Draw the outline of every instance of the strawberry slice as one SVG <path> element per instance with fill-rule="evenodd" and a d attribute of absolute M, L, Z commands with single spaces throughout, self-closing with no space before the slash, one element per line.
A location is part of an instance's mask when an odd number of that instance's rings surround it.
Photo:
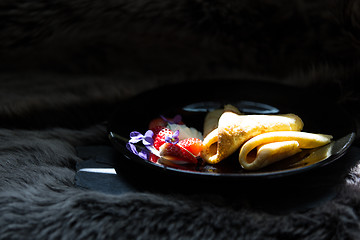
<path fill-rule="evenodd" d="M 160 148 L 159 150 L 160 152 L 160 156 L 167 159 L 168 160 L 173 161 L 179 164 L 189 163 L 194 164 L 198 163 L 196 158 L 193 154 L 184 148 L 177 144 L 168 143 L 164 143 Z"/>
<path fill-rule="evenodd" d="M 184 148 L 190 152 L 196 157 L 198 157 L 200 154 L 202 150 L 203 146 L 203 144 L 201 140 L 197 138 L 189 138 L 182 140 L 177 144 L 180 146 Z"/>
<path fill-rule="evenodd" d="M 155 149 L 159 150 L 159 149 L 165 142 L 165 137 L 168 136 L 172 136 L 173 134 L 173 132 L 169 129 L 164 127 L 158 126 L 153 130 L 154 134 L 153 136 L 154 142 L 153 146 L 154 146 Z"/>

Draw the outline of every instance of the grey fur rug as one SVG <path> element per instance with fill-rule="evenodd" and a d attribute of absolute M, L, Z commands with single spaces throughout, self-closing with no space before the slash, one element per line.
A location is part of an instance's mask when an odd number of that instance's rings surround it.
<path fill-rule="evenodd" d="M 74 185 L 76 163 L 83 160 L 77 156 L 75 146 L 108 145 L 105 123 L 119 102 L 147 90 L 166 84 L 185 81 L 189 82 L 205 78 L 224 78 L 241 79 L 245 77 L 301 86 L 315 86 L 324 91 L 335 91 L 337 100 L 352 113 L 359 124 L 360 115 L 357 82 L 360 76 L 359 45 L 360 35 L 359 0 L 338 1 L 208 1 L 204 0 L 156 1 L 139 0 L 91 1 L 15 1 L 0 2 L 0 70 L 0 239 L 359 239 L 360 232 L 360 165 L 355 164 L 346 175 L 334 197 L 305 210 L 297 210 L 276 214 L 253 206 L 251 202 L 215 194 L 172 194 L 143 192 L 113 195 L 81 189 Z"/>

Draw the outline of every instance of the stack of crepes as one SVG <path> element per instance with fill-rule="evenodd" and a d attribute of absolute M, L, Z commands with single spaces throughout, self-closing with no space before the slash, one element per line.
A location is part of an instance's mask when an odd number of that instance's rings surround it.
<path fill-rule="evenodd" d="M 300 117 L 294 114 L 262 115 L 246 115 L 241 113 L 237 108 L 232 105 L 225 105 L 223 109 L 213 110 L 206 115 L 204 125 L 204 134 L 203 149 L 200 156 L 209 164 L 216 164 L 230 156 L 239 149 L 239 162 L 244 169 L 249 170 L 257 170 L 264 167 L 296 154 L 305 149 L 316 148 L 327 144 L 331 142 L 332 136 L 330 135 L 301 132 L 304 124 Z"/>

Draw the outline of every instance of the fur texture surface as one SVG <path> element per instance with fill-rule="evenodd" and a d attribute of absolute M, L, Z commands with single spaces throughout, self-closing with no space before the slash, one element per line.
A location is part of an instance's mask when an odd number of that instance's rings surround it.
<path fill-rule="evenodd" d="M 89 191 L 74 186 L 75 164 L 81 160 L 76 153 L 75 146 L 107 144 L 105 122 L 120 101 L 161 85 L 185 81 L 189 82 L 207 78 L 258 79 L 292 85 L 317 87 L 320 91 L 334 92 L 335 99 L 349 110 L 360 126 L 359 88 L 357 82 L 360 76 L 360 0 L 333 1 L 319 0 L 276 1 L 266 0 L 249 1 L 169 0 L 122 0 L 100 1 L 79 0 L 73 1 L 10 0 L 0 2 L 0 239 L 357 239 L 360 234 L 360 172 L 358 164 L 351 168 L 335 197 L 308 210 L 275 214 L 252 206 L 249 202 L 220 195 L 157 194 L 148 192 L 113 195 Z"/>

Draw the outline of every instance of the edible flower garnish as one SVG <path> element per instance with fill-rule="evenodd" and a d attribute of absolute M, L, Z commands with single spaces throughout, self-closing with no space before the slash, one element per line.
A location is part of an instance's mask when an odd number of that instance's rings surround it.
<path fill-rule="evenodd" d="M 165 142 L 173 144 L 177 144 L 179 141 L 179 130 L 177 130 L 177 132 L 176 130 L 172 136 L 166 136 L 165 138 Z"/>
<path fill-rule="evenodd" d="M 133 153 L 144 159 L 148 159 L 149 157 L 150 152 L 153 150 L 153 131 L 149 130 L 144 134 L 144 135 L 139 132 L 135 131 L 131 132 L 130 135 L 130 139 L 128 143 L 126 144 L 126 148 Z M 146 148 L 143 149 L 139 152 L 134 144 L 140 142 L 141 140 L 143 144 Z"/>
<path fill-rule="evenodd" d="M 177 115 L 171 120 L 170 120 L 166 118 L 162 115 L 159 116 L 166 122 L 170 124 L 179 124 L 182 120 L 182 116 L 178 114 L 179 115 Z"/>
<path fill-rule="evenodd" d="M 152 130 L 148 130 L 143 136 L 140 132 L 134 131 L 130 133 L 130 138 L 129 143 L 137 143 L 141 141 L 144 145 L 145 146 L 151 146 L 153 143 L 153 136 L 154 134 Z"/>
<path fill-rule="evenodd" d="M 197 164 L 202 146 L 202 140 L 193 136 L 193 131 L 183 123 L 181 115 L 176 115 L 173 119 L 168 119 L 162 116 L 151 120 L 148 125 L 150 130 L 147 130 L 145 134 L 143 134 L 137 131 L 132 131 L 130 134 L 130 140 L 127 141 L 126 147 L 129 151 L 141 158 L 149 161 L 153 163 L 160 163 L 168 165 L 165 161 L 177 164 Z M 186 138 L 181 139 L 183 129 L 188 129 Z M 168 127 L 177 125 L 180 128 L 172 130 Z"/>
<path fill-rule="evenodd" d="M 127 143 L 126 146 L 127 149 L 136 155 L 142 158 L 143 159 L 147 160 L 149 158 L 150 152 L 147 148 L 143 148 L 140 152 L 138 152 L 136 147 L 135 145 L 131 143 Z"/>

